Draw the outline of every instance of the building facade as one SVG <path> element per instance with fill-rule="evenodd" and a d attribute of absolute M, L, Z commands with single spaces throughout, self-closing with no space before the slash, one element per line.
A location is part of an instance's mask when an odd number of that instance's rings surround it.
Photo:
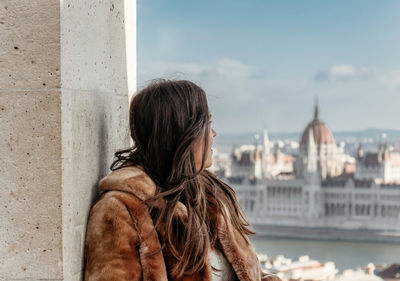
<path fill-rule="evenodd" d="M 305 128 L 300 139 L 299 146 L 299 153 L 294 166 L 296 177 L 303 178 L 307 176 L 311 169 L 317 169 L 322 179 L 329 177 L 334 177 L 339 175 L 343 172 L 344 154 L 342 150 L 336 146 L 333 135 L 330 130 L 326 125 L 326 124 L 319 119 L 319 113 L 318 104 L 316 103 L 314 110 L 314 118 Z"/>
<path fill-rule="evenodd" d="M 379 182 L 387 184 L 390 183 L 400 183 L 400 153 L 396 151 L 389 151 L 387 146 L 385 137 L 384 137 L 380 146 L 377 151 L 364 153 L 360 145 L 358 150 L 355 177 L 362 179 L 374 179 Z"/>
<path fill-rule="evenodd" d="M 398 158 L 399 153 L 389 152 L 383 143 L 377 153 L 368 153 L 364 156 L 360 149 L 356 165 L 356 172 L 352 174 L 347 174 L 344 166 L 346 157 L 343 151 L 336 146 L 332 133 L 329 129 L 318 117 L 318 106 L 315 106 L 314 118 L 306 127 L 301 136 L 298 157 L 293 164 L 294 168 L 292 173 L 285 172 L 272 175 L 270 161 L 266 165 L 262 166 L 264 151 L 257 149 L 257 144 L 253 152 L 233 154 L 232 167 L 232 177 L 227 178 L 235 189 L 240 204 L 252 223 L 258 225 L 273 225 L 297 227 L 330 228 L 349 230 L 359 230 L 400 232 L 400 184 L 396 182 L 400 174 L 398 163 Z"/>

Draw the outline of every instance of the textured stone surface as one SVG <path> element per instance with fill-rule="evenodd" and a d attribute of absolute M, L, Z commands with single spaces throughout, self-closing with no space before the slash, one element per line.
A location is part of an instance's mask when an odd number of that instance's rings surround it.
<path fill-rule="evenodd" d="M 62 7 L 61 43 L 63 48 L 62 55 L 62 65 L 67 71 L 63 72 L 62 79 L 62 87 L 67 89 L 90 90 L 96 89 L 99 92 L 112 93 L 120 95 L 127 95 L 127 77 L 125 39 L 124 1 L 98 0 L 92 1 L 70 0 L 64 0 Z M 135 14 L 129 14 L 130 17 L 135 17 Z M 75 60 L 79 57 L 79 61 Z"/>
<path fill-rule="evenodd" d="M 0 3 L 0 89 L 31 89 L 56 88 L 60 87 L 60 2 L 52 0 L 2 0 Z"/>
<path fill-rule="evenodd" d="M 25 278 L 21 279 L 8 279 L 6 280 L 13 281 L 62 281 L 65 279 L 44 279 L 28 278 Z M 79 279 L 74 279 L 77 280 Z"/>
<path fill-rule="evenodd" d="M 8 279 L 6 280 L 13 281 L 62 281 L 65 279 L 44 279 L 28 278 L 25 278 L 21 279 Z M 75 279 L 73 280 L 77 280 L 79 279 Z"/>
<path fill-rule="evenodd" d="M 97 182 L 109 172 L 109 168 L 115 150 L 126 147 L 130 143 L 127 132 L 128 124 L 128 97 L 124 96 L 100 94 L 95 92 L 63 90 L 62 107 L 62 129 L 63 151 L 62 161 L 63 173 L 62 181 L 63 191 L 63 221 L 65 273 L 65 277 L 79 273 L 82 268 L 82 260 L 76 257 L 82 257 L 86 225 L 90 205 L 97 193 Z"/>
<path fill-rule="evenodd" d="M 129 145 L 128 122 L 128 96 L 133 94 L 136 88 L 136 0 L 119 1 L 37 0 L 2 0 L 0 4 L 0 226 L 0 280 L 81 280 L 82 274 L 83 249 L 88 211 L 97 192 L 98 180 L 108 172 L 114 151 Z"/>
<path fill-rule="evenodd" d="M 0 279 L 12 279 L 33 277 L 38 278 L 62 278 L 62 253 L 61 180 L 61 97 L 59 91 L 51 91 L 25 92 L 13 91 L 11 92 L 0 92 L 0 126 L 1 136 L 0 157 L 0 217 L 2 221 L 0 225 Z"/>
<path fill-rule="evenodd" d="M 82 258 L 87 218 L 91 203 L 96 196 L 98 180 L 107 173 L 115 150 L 129 145 L 128 130 L 128 94 L 136 89 L 136 20 L 135 1 L 91 1 L 63 0 L 61 10 L 61 41 L 62 49 L 61 56 L 62 74 L 62 136 L 63 152 L 62 156 L 63 216 L 63 241 L 64 257 L 63 270 L 65 280 L 80 280 L 82 271 Z"/>

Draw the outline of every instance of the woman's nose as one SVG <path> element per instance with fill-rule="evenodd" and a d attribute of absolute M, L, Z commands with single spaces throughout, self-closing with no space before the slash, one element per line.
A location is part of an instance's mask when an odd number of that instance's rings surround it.
<path fill-rule="evenodd" d="M 216 132 L 212 127 L 212 134 L 214 138 L 216 136 Z"/>

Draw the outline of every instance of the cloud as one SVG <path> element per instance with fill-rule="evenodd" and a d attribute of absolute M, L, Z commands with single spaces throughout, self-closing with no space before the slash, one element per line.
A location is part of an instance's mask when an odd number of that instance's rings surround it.
<path fill-rule="evenodd" d="M 387 87 L 392 88 L 396 88 L 400 87 L 400 72 L 394 72 L 396 73 L 385 74 L 381 76 L 379 80 L 381 84 L 382 84 Z"/>
<path fill-rule="evenodd" d="M 344 65 L 339 65 L 333 66 L 327 70 L 323 70 L 319 72 L 315 75 L 315 79 L 321 81 L 333 81 L 346 80 L 363 79 L 367 78 L 370 74 L 370 72 L 367 68 L 363 67 L 361 68 L 357 68 L 352 65 L 346 64 L 342 64 Z"/>
<path fill-rule="evenodd" d="M 213 71 L 211 66 L 199 64 L 189 63 L 173 63 L 165 61 L 154 61 L 147 64 L 142 67 L 139 71 L 147 78 L 161 77 L 177 75 L 199 75 L 205 72 Z"/>
<path fill-rule="evenodd" d="M 216 65 L 216 72 L 222 76 L 228 77 L 245 78 L 251 78 L 255 69 L 255 67 L 241 63 L 240 61 L 228 58 L 224 58 L 224 59 L 219 60 Z"/>
<path fill-rule="evenodd" d="M 143 67 L 139 71 L 142 75 L 154 77 L 156 75 L 168 76 L 175 75 L 183 75 L 196 76 L 198 75 L 203 76 L 216 75 L 221 77 L 230 78 L 250 78 L 253 76 L 255 69 L 253 66 L 244 64 L 237 60 L 229 58 L 223 58 L 215 62 L 208 64 L 184 63 L 175 63 L 164 61 L 154 61 L 149 64 L 147 64 Z"/>
<path fill-rule="evenodd" d="M 140 81 L 144 81 L 144 85 L 138 85 L 139 89 L 145 86 L 147 82 L 155 78 L 180 79 L 188 79 L 200 84 L 214 96 L 220 98 L 229 98 L 238 101 L 245 101 L 250 99 L 254 94 L 254 80 L 260 80 L 260 74 L 254 66 L 242 63 L 238 60 L 230 58 L 222 58 L 208 64 L 184 63 L 179 63 L 163 61 L 153 61 L 142 66 L 139 70 Z"/>

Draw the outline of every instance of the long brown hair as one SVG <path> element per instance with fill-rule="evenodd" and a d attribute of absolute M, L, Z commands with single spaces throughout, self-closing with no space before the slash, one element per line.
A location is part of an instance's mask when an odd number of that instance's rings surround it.
<path fill-rule="evenodd" d="M 162 241 L 163 245 L 168 251 L 176 262 L 171 269 L 170 274 L 175 278 L 201 270 L 207 262 L 208 250 L 216 241 L 216 221 L 211 218 L 210 211 L 222 213 L 225 220 L 229 220 L 233 225 L 244 237 L 253 233 L 238 204 L 233 189 L 209 172 L 204 169 L 206 154 L 209 147 L 208 138 L 210 131 L 210 116 L 206 96 L 203 90 L 192 82 L 184 80 L 155 80 L 137 94 L 132 100 L 130 106 L 130 132 L 135 146 L 115 152 L 116 159 L 111 166 L 111 171 L 130 165 L 140 165 L 155 182 L 157 187 L 155 197 L 146 200 L 146 204 L 161 197 L 165 203 L 162 208 L 151 208 L 151 214 L 156 228 L 160 225 L 164 225 L 165 234 Z M 200 169 L 196 168 L 194 156 L 194 144 L 202 138 L 204 141 L 202 163 Z M 179 200 L 187 209 L 187 219 L 183 221 L 174 219 L 173 214 Z"/>

